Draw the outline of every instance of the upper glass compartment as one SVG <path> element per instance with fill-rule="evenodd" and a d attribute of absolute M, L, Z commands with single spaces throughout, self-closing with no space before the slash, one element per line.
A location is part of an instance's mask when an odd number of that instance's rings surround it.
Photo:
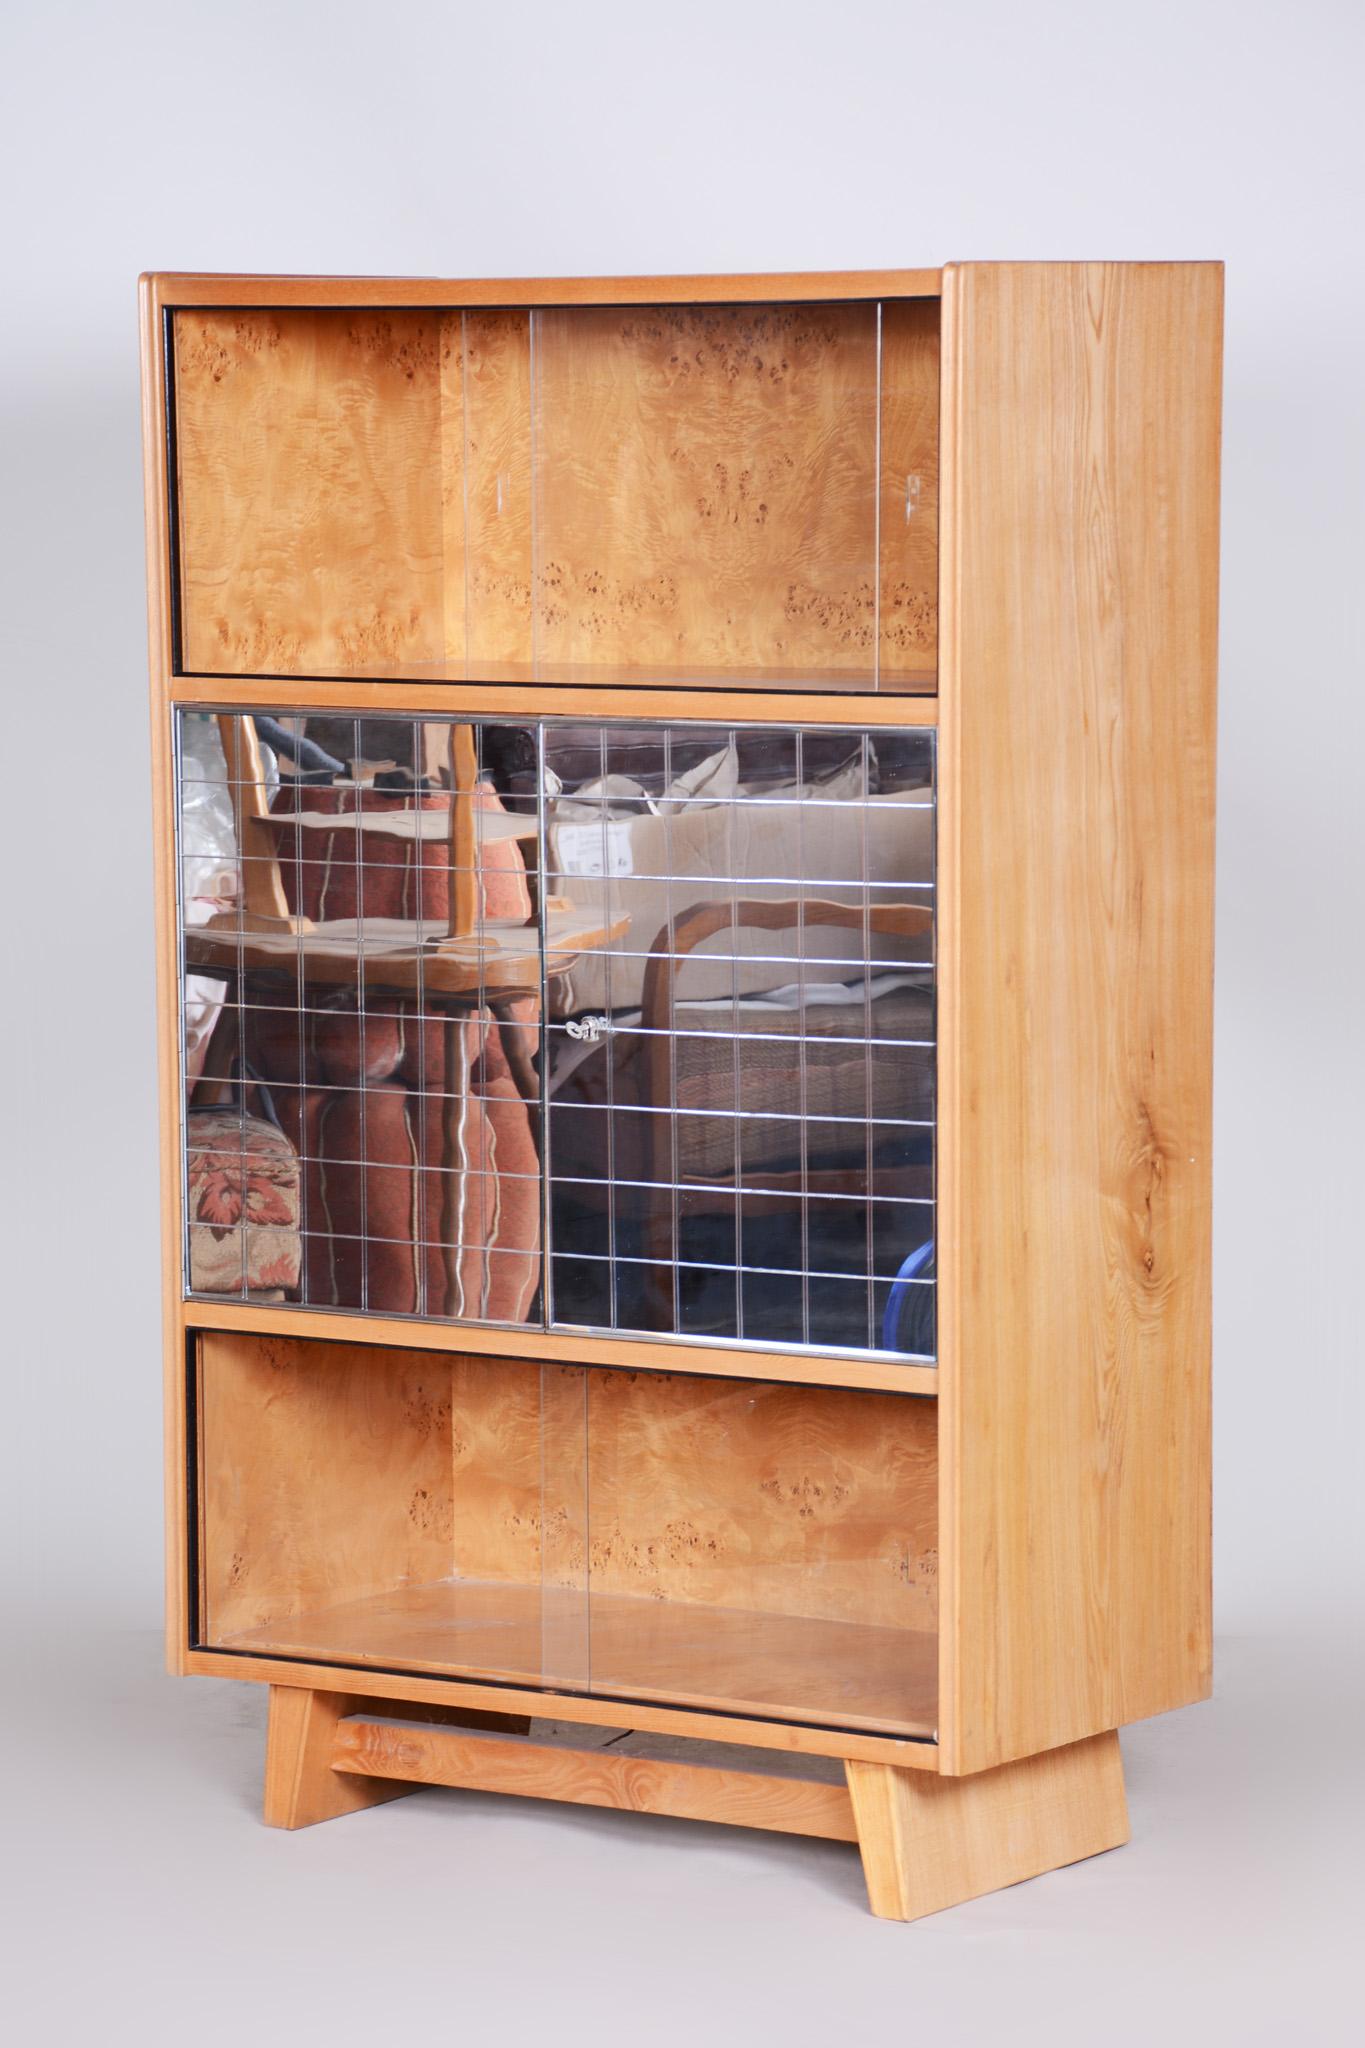
<path fill-rule="evenodd" d="M 297 676 L 923 692 L 935 689 L 937 611 L 938 300 L 445 311 L 437 309 L 185 309 L 174 314 L 173 357 L 179 666 L 189 674 Z"/>

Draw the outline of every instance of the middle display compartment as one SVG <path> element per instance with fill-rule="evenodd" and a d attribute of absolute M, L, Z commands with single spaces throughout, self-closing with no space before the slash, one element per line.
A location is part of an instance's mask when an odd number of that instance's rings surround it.
<path fill-rule="evenodd" d="M 200 1299 L 274 1302 L 356 1313 L 931 1361 L 935 1354 L 935 754 L 932 728 L 369 718 L 284 707 L 180 711 L 177 741 L 183 1000 L 185 1291 Z"/>

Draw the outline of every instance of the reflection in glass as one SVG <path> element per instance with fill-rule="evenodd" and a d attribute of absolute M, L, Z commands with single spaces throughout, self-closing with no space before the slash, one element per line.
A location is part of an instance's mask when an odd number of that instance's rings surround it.
<path fill-rule="evenodd" d="M 612 936 L 581 951 L 550 995 L 547 1072 L 553 1320 L 600 1329 L 628 1329 L 754 1342 L 933 1354 L 933 746 L 931 734 L 692 728 L 601 729 L 596 763 L 581 727 L 564 743 L 547 727 L 546 767 L 564 769 L 547 824 L 548 892 L 595 916 Z"/>
<path fill-rule="evenodd" d="M 536 751 L 534 732 L 429 720 L 280 715 L 184 715 L 180 734 L 189 1283 L 193 1292 L 233 1292 L 351 1309 L 517 1323 L 538 1322 L 541 1258 L 538 1059 L 543 983 L 535 806 L 498 794 L 508 768 Z"/>
<path fill-rule="evenodd" d="M 383 1313 L 929 1356 L 934 1354 L 934 762 L 932 733 L 543 722 L 531 726 L 279 713 L 182 713 L 179 744 L 188 1283 L 191 1291 Z"/>

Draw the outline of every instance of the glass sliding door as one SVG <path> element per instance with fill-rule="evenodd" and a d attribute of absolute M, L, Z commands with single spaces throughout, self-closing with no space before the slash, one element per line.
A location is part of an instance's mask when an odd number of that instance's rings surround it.
<path fill-rule="evenodd" d="M 935 757 L 932 730 L 353 717 L 283 708 L 180 713 L 178 743 L 187 1289 L 200 1297 L 270 1300 L 355 1312 L 932 1359 L 934 1354 Z"/>
<path fill-rule="evenodd" d="M 611 936 L 583 951 L 551 992 L 546 1039 L 552 1319 L 556 1324 L 774 1345 L 934 1353 L 934 758 L 932 733 L 688 726 L 546 730 L 546 763 L 557 774 L 546 837 L 549 890 Z"/>
<path fill-rule="evenodd" d="M 750 689 L 932 693 L 936 686 L 939 302 L 927 300 L 479 309 L 181 308 L 172 321 L 179 665 L 187 673 L 668 687 L 726 682 Z"/>
<path fill-rule="evenodd" d="M 936 1409 L 932 1400 L 681 1374 L 607 1370 L 243 1333 L 205 1333 L 199 1340 L 199 1640 L 245 1656 L 291 1656 L 813 1723 L 927 1737 L 936 1725 Z"/>
<path fill-rule="evenodd" d="M 539 1071 L 545 978 L 534 728 L 407 718 L 360 719 L 281 711 L 181 715 L 179 739 L 187 1286 L 195 1294 L 276 1299 L 351 1311 L 520 1324 L 540 1324 L 542 1258 Z"/>

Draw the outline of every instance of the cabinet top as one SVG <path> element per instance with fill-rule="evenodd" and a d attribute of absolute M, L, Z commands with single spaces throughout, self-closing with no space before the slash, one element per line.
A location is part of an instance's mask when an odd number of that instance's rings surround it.
<path fill-rule="evenodd" d="M 805 301 L 938 297 L 943 277 L 939 268 L 732 275 L 469 279 L 299 276 L 226 273 L 144 272 L 141 290 L 161 307 L 214 305 L 329 306 L 367 305 L 467 307 L 767 302 L 786 299 Z"/>
<path fill-rule="evenodd" d="M 1026 261 L 901 269 L 815 272 L 552 278 L 473 279 L 148 271 L 139 280 L 144 300 L 151 309 L 203 306 L 339 307 L 363 306 L 452 308 L 764 303 L 936 298 L 942 295 L 946 274 L 960 269 L 1025 270 L 1068 267 Z M 1221 261 L 1195 261 L 1077 264 L 1077 268 L 1141 270 L 1223 269 Z"/>

